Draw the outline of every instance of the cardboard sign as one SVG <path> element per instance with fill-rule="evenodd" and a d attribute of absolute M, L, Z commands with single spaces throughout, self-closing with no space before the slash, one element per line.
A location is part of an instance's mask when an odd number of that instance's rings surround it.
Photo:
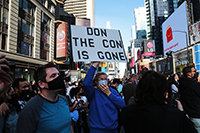
<path fill-rule="evenodd" d="M 122 62 L 126 63 L 127 61 L 126 55 L 124 49 L 123 43 L 121 38 L 120 31 L 116 30 L 104 29 L 98 28 L 86 27 L 71 25 L 71 36 L 72 46 L 73 58 L 74 62 L 94 61 L 98 61 L 102 62 L 106 61 L 107 62 Z"/>

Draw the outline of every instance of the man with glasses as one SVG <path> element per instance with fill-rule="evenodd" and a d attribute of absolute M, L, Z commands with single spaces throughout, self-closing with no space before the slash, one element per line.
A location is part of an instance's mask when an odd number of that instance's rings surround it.
<path fill-rule="evenodd" d="M 90 133 L 117 133 L 118 119 L 118 109 L 120 109 L 124 107 L 125 106 L 125 102 L 124 101 L 118 93 L 118 92 L 107 85 L 108 81 L 107 76 L 106 74 L 102 72 L 98 73 L 95 75 L 96 68 L 98 67 L 99 63 L 100 62 L 94 62 L 89 69 L 83 82 L 84 90 L 87 98 L 90 104 L 90 108 L 89 112 L 90 120 L 89 119 L 90 127 Z"/>
<path fill-rule="evenodd" d="M 195 73 L 195 69 L 194 66 L 190 66 L 183 68 L 183 78 L 182 76 L 179 80 L 179 92 L 181 95 L 180 100 L 183 106 L 184 111 L 187 113 L 193 123 L 194 123 L 195 127 L 199 133 L 200 133 L 200 84 L 196 82 L 193 78 Z"/>

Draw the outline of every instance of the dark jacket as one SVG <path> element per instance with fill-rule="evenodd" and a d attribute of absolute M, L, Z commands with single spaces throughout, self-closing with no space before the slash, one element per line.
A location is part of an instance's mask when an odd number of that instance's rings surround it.
<path fill-rule="evenodd" d="M 179 79 L 179 92 L 181 95 L 180 100 L 183 106 L 184 110 L 190 117 L 195 118 L 200 118 L 200 84 L 195 81 L 194 79 L 190 78 L 183 77 Z"/>
<path fill-rule="evenodd" d="M 165 104 L 161 105 L 152 104 L 152 105 L 139 104 L 135 105 L 135 104 L 125 106 L 122 110 L 121 115 L 122 124 L 124 127 L 126 133 L 197 133 L 196 129 L 193 126 L 191 121 L 186 117 L 185 113 L 181 111 L 176 108 Z"/>
<path fill-rule="evenodd" d="M 133 96 L 135 97 L 136 93 L 136 84 L 134 83 L 128 83 L 124 85 L 122 91 L 122 92 L 124 96 L 124 99 L 127 106 L 128 104 L 129 99 Z"/>

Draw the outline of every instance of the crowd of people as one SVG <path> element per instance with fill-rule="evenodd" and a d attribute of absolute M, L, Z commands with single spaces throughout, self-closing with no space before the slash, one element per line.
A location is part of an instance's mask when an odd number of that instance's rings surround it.
<path fill-rule="evenodd" d="M 129 133 L 139 132 L 144 133 L 148 132 L 157 133 L 193 133 L 200 132 L 200 78 L 194 66 L 188 66 L 183 69 L 183 75 L 173 74 L 167 77 L 154 71 L 146 71 L 143 75 L 131 74 L 127 80 L 116 78 L 109 80 L 106 73 L 100 72 L 96 73 L 96 69 L 98 68 L 99 62 L 93 62 L 84 79 L 80 79 L 74 82 L 69 81 L 71 76 L 69 68 L 65 73 L 65 77 L 61 77 L 60 73 L 55 64 L 51 62 L 43 66 L 36 68 L 33 82 L 29 82 L 24 78 L 18 78 L 13 80 L 12 73 L 8 65 L 8 61 L 5 59 L 5 55 L 0 55 L 0 133 L 39 133 L 43 132 L 54 133 L 120 133 L 124 132 Z"/>

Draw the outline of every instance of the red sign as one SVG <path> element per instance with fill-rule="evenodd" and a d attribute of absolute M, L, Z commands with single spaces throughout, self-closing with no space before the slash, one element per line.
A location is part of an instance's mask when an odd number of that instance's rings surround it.
<path fill-rule="evenodd" d="M 57 39 L 56 37 L 57 41 L 57 53 L 56 51 L 57 55 L 56 57 L 58 58 L 67 56 L 66 55 L 66 44 L 67 46 L 66 41 L 66 25 L 67 24 L 63 23 L 59 25 L 57 29 Z"/>
<path fill-rule="evenodd" d="M 168 43 L 173 39 L 172 28 L 171 29 L 170 24 L 167 28 L 166 35 L 167 39 L 167 43 Z"/>
<path fill-rule="evenodd" d="M 131 60 L 131 67 L 135 66 L 134 65 L 134 57 L 132 57 Z"/>

